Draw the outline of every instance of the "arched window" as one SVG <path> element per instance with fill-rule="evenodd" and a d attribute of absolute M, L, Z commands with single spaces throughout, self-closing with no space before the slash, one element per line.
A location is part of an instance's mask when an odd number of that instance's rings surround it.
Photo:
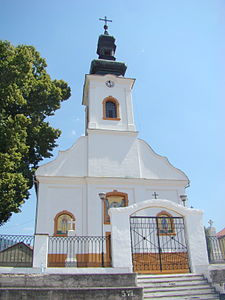
<path fill-rule="evenodd" d="M 103 119 L 106 120 L 120 120 L 119 115 L 119 103 L 116 99 L 111 96 L 109 96 L 103 100 Z"/>
<path fill-rule="evenodd" d="M 54 223 L 54 235 L 57 236 L 67 236 L 68 230 L 75 230 L 75 219 L 72 213 L 71 213 L 67 211 L 62 211 L 55 216 Z"/>
<path fill-rule="evenodd" d="M 107 101 L 106 104 L 106 118 L 117 118 L 117 114 L 116 103 L 111 101 Z"/>
<path fill-rule="evenodd" d="M 157 225 L 158 235 L 176 235 L 175 230 L 174 222 L 173 219 L 172 215 L 165 211 L 161 211 L 161 212 L 157 214 Z"/>
<path fill-rule="evenodd" d="M 106 198 L 104 202 L 104 224 L 110 224 L 110 219 L 109 215 L 108 210 L 113 207 L 124 207 L 128 206 L 128 196 L 126 193 L 118 192 L 117 190 L 113 190 L 113 191 L 106 194 Z"/>

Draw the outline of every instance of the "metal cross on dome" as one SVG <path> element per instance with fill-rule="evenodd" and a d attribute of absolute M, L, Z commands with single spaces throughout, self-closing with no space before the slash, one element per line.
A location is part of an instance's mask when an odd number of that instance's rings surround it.
<path fill-rule="evenodd" d="M 104 29 L 105 30 L 104 34 L 108 34 L 107 30 L 108 28 L 107 22 L 112 22 L 112 20 L 108 20 L 106 16 L 103 18 L 105 19 L 99 18 L 100 21 L 104 21 L 105 22 Z"/>

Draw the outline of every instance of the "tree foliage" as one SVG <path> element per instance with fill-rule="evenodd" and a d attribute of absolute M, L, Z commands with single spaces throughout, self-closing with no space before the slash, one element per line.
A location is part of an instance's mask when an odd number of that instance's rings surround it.
<path fill-rule="evenodd" d="M 31 46 L 22 45 L 15 47 L 6 41 L 0 41 L 0 225 L 7 221 L 12 214 L 20 211 L 20 206 L 29 196 L 29 190 L 32 186 L 34 173 L 40 161 L 52 156 L 51 152 L 56 146 L 56 139 L 60 136 L 60 131 L 51 127 L 46 118 L 53 115 L 56 110 L 60 108 L 60 103 L 70 97 L 70 89 L 67 84 L 62 80 L 52 80 L 46 70 L 47 65 L 45 61 L 35 49 Z"/>

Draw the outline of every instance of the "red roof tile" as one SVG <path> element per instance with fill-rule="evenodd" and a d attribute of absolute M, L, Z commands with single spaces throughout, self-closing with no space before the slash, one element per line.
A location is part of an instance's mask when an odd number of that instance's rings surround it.
<path fill-rule="evenodd" d="M 222 237 L 225 236 L 225 228 L 223 229 L 215 235 L 218 237 Z"/>

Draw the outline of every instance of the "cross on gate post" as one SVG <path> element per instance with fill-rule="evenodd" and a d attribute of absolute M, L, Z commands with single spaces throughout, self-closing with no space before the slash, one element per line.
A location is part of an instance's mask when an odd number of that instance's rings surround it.
<path fill-rule="evenodd" d="M 159 195 L 155 192 L 152 194 L 152 197 L 153 195 L 156 200 Z"/>
<path fill-rule="evenodd" d="M 210 226 L 211 228 L 214 222 L 210 219 L 208 222 Z"/>

